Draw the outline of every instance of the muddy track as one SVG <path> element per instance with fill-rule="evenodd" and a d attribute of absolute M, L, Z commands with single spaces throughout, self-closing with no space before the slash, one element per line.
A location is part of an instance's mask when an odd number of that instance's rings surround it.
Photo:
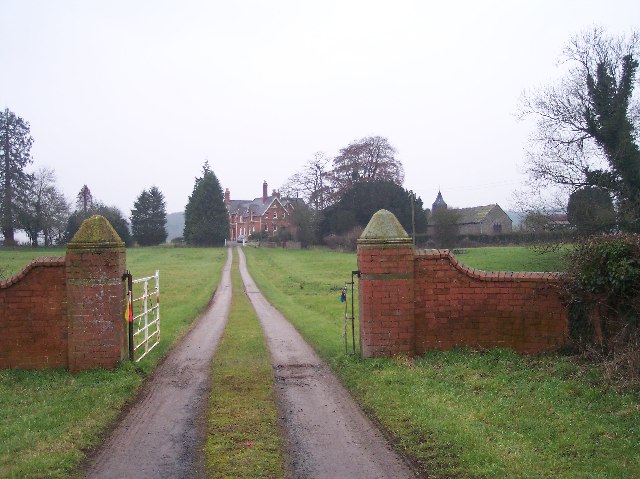
<path fill-rule="evenodd" d="M 418 477 L 403 459 L 395 453 L 380 431 L 364 414 L 334 375 L 289 322 L 267 302 L 256 286 L 248 272 L 242 249 L 238 247 L 240 270 L 246 291 L 261 322 L 271 354 L 275 374 L 281 421 L 285 435 L 287 451 L 287 476 L 295 479 L 310 478 L 348 478 L 352 479 L 363 478 L 413 478 Z"/>
<path fill-rule="evenodd" d="M 257 313 L 266 336 L 274 368 L 281 426 L 285 436 L 287 462 L 286 471 L 287 477 L 298 479 L 345 478 L 391 478 L 396 479 L 416 477 L 407 463 L 394 452 L 380 431 L 363 413 L 336 378 L 289 322 L 269 304 L 256 287 L 247 270 L 244 254 L 238 247 L 241 273 L 246 291 Z M 137 400 L 124 415 L 107 440 L 87 461 L 86 477 L 90 479 L 155 478 L 189 479 L 207 477 L 202 451 L 207 425 L 206 411 L 210 392 L 210 363 L 226 324 L 232 295 L 230 275 L 232 257 L 230 248 L 221 281 L 213 300 L 204 315 L 147 380 Z"/>
<path fill-rule="evenodd" d="M 156 478 L 169 478 L 173 479 L 203 477 L 204 466 L 201 453 L 206 425 L 206 413 L 210 387 L 210 364 L 217 345 L 226 325 L 232 295 L 230 273 L 232 257 L 229 249 L 221 280 L 214 297 L 207 310 L 190 331 L 158 367 L 147 381 L 136 403 L 130 408 L 107 440 L 89 460 L 86 477 L 91 479 Z"/>

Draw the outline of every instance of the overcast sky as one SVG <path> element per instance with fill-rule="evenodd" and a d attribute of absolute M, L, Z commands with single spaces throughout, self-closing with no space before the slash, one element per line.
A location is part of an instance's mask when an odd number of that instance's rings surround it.
<path fill-rule="evenodd" d="M 406 171 L 405 187 L 415 191 L 429 207 L 440 188 L 448 204 L 461 207 L 498 203 L 507 210 L 513 204 L 513 192 L 523 185 L 522 166 L 526 141 L 532 126 L 515 119 L 520 94 L 558 78 L 557 58 L 571 36 L 599 24 L 612 34 L 628 34 L 640 24 L 640 0 L 583 1 L 330 1 L 180 1 L 0 0 L 0 103 L 29 122 L 34 139 L 32 168 L 54 168 L 60 188 L 71 202 L 85 183 L 97 199 L 120 208 L 127 217 L 137 195 L 154 184 L 165 194 L 168 212 L 182 211 L 207 158 L 223 188 L 230 188 L 232 200 L 261 196 L 263 179 L 276 189 L 319 150 L 333 156 L 352 141 L 372 134 L 386 137 L 396 149 Z"/>

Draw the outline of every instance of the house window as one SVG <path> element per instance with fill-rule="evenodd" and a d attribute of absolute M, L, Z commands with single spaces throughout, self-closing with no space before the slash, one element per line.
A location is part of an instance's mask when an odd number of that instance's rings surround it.
<path fill-rule="evenodd" d="M 277 219 L 278 217 L 277 211 L 274 210 L 273 213 L 273 219 Z"/>
<path fill-rule="evenodd" d="M 268 232 L 268 226 L 266 223 L 264 226 L 264 231 L 267 232 Z"/>
<path fill-rule="evenodd" d="M 501 233 L 502 233 L 502 225 L 500 224 L 494 224 L 493 227 L 493 232 L 498 234 Z"/>
<path fill-rule="evenodd" d="M 286 212 L 283 212 L 282 217 L 282 219 L 285 219 L 286 217 Z"/>
<path fill-rule="evenodd" d="M 274 232 L 277 231 L 277 226 L 278 225 L 274 224 L 272 225 L 272 229 Z"/>

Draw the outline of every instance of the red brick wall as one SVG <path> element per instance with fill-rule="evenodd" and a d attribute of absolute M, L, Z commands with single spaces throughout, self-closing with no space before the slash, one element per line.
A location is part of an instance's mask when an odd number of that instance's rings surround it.
<path fill-rule="evenodd" d="M 462 265 L 445 250 L 432 250 L 413 252 L 411 245 L 400 246 L 397 241 L 391 243 L 365 244 L 361 239 L 358 248 L 358 263 L 361 273 L 359 296 L 361 353 L 364 357 L 387 356 L 399 353 L 422 354 L 428 350 L 445 350 L 460 346 L 479 348 L 505 347 L 522 353 L 538 353 L 555 349 L 565 342 L 568 332 L 567 310 L 562 301 L 559 273 L 508 273 L 484 272 Z"/>
<path fill-rule="evenodd" d="M 567 310 L 562 301 L 559 275 L 555 273 L 525 273 L 483 272 L 460 264 L 448 251 L 429 250 L 416 253 L 415 264 L 416 353 L 420 354 L 433 349 L 450 349 L 457 346 L 480 348 L 504 347 L 523 353 L 538 353 L 555 349 L 566 341 L 568 330 Z"/>
<path fill-rule="evenodd" d="M 64 257 L 43 257 L 33 261 L 17 275 L 4 281 L 0 281 L 0 368 L 55 368 L 68 366 L 67 353 L 67 326 Z"/>

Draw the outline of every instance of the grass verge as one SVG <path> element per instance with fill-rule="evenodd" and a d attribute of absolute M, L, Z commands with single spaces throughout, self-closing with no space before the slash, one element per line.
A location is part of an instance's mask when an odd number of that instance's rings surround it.
<path fill-rule="evenodd" d="M 101 434 L 116 417 L 127 400 L 131 399 L 141 384 L 145 375 L 150 372 L 175 341 L 184 334 L 192 322 L 206 305 L 219 279 L 226 257 L 226 249 L 156 248 L 136 248 L 127 250 L 127 266 L 135 277 L 149 276 L 159 269 L 162 295 L 162 339 L 160 345 L 144 360 L 134 365 L 126 361 L 113 371 L 95 370 L 73 375 L 63 370 L 28 371 L 20 370 L 0 370 L 0 478 L 64 478 L 77 475 L 74 471 L 85 455 L 84 451 L 98 444 Z M 39 250 L 27 249 L 17 252 L 22 264 L 14 259 L 10 260 L 18 271 L 35 256 L 64 254 L 64 250 Z M 16 251 L 0 249 L 0 264 L 8 264 L 7 255 L 16 258 Z"/>
<path fill-rule="evenodd" d="M 248 264 L 252 275 L 264 294 L 290 320 L 338 374 L 357 399 L 392 435 L 399 451 L 416 458 L 430 478 L 541 478 L 640 478 L 640 457 L 636 454 L 640 440 L 640 395 L 608 391 L 597 370 L 581 366 L 562 356 L 525 357 L 501 350 L 480 353 L 469 351 L 434 352 L 419 358 L 398 358 L 367 360 L 345 355 L 341 334 L 343 308 L 334 289 L 348 279 L 355 266 L 355 255 L 320 251 L 288 251 L 265 249 L 247 249 Z M 505 270 L 513 269 L 505 263 Z"/>
<path fill-rule="evenodd" d="M 272 478 L 284 476 L 284 453 L 277 422 L 277 411 L 273 386 L 273 375 L 268 349 L 256 315 L 244 291 L 237 264 L 237 254 L 234 250 L 235 265 L 232 270 L 233 297 L 228 323 L 215 355 L 212 368 L 213 387 L 209 405 L 208 437 L 205 448 L 211 477 L 242 478 Z"/>

